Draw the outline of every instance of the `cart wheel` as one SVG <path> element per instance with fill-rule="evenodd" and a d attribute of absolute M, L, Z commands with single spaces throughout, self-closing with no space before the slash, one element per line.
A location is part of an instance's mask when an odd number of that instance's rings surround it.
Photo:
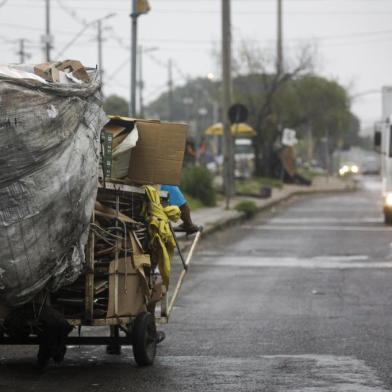
<path fill-rule="evenodd" d="M 50 351 L 48 345 L 46 344 L 41 343 L 39 346 L 39 350 L 37 356 L 37 364 L 40 369 L 44 369 L 48 364 L 50 360 Z"/>
<path fill-rule="evenodd" d="M 156 353 L 156 347 L 157 343 L 156 334 L 156 328 L 154 316 L 150 313 L 147 312 L 143 312 L 136 317 L 133 328 L 133 334 L 132 338 L 133 348 L 134 357 L 136 362 L 139 366 L 148 366 L 153 364 Z"/>

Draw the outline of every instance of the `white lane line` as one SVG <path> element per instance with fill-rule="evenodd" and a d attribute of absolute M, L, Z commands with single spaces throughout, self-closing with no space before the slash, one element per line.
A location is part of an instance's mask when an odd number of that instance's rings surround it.
<path fill-rule="evenodd" d="M 351 356 L 319 355 L 314 354 L 292 355 L 256 355 L 252 356 L 184 355 L 157 355 L 154 367 L 159 371 L 164 370 L 166 383 L 159 385 L 161 391 L 242 391 L 257 392 L 263 390 L 285 392 L 388 392 L 389 390 L 378 375 L 376 369 L 368 365 L 363 361 Z M 116 358 L 106 356 L 103 347 L 94 348 L 76 347 L 70 349 L 64 366 L 70 368 L 76 365 L 83 364 L 87 361 L 99 364 L 115 363 L 116 367 L 123 366 L 125 370 L 133 360 L 132 350 L 125 345 L 123 355 Z M 198 350 L 207 352 L 217 344 L 208 337 Z M 144 381 L 143 374 L 135 374 L 135 386 Z"/>
<path fill-rule="evenodd" d="M 302 217 L 294 218 L 296 217 L 290 218 L 274 218 L 270 219 L 270 223 L 285 223 L 283 224 L 290 223 L 337 223 L 346 224 L 359 223 L 357 224 L 364 223 L 382 223 L 384 219 L 380 216 L 379 218 L 369 217 L 354 218 L 324 217 Z"/>
<path fill-rule="evenodd" d="M 310 207 L 304 207 L 292 206 L 288 208 L 289 211 L 295 213 L 299 212 L 324 213 L 346 212 L 351 214 L 356 213 L 374 213 L 372 212 L 379 213 L 382 209 L 382 204 L 376 204 L 371 203 L 371 208 L 369 208 L 369 201 L 367 205 L 362 208 L 354 207 L 356 208 L 350 208 L 349 206 L 345 207 L 339 206 L 341 207 L 333 207 L 329 208 L 329 207 L 324 208 L 316 206 L 314 208 Z"/>
<path fill-rule="evenodd" d="M 320 256 L 316 256 L 311 258 L 312 260 L 321 261 L 360 261 L 369 260 L 369 256 L 367 255 L 322 255 Z"/>
<path fill-rule="evenodd" d="M 376 370 L 357 358 L 348 356 L 318 355 L 308 354 L 310 355 L 279 355 L 247 357 L 209 356 L 158 356 L 155 367 L 166 369 L 167 379 L 173 381 L 175 376 L 175 389 L 187 391 L 207 390 L 212 391 L 244 391 L 255 392 L 259 391 L 302 392 L 385 392 L 390 391 L 378 375 Z"/>
<path fill-rule="evenodd" d="M 200 266 L 221 267 L 219 266 L 230 267 L 258 267 L 263 268 L 267 267 L 278 268 L 293 268 L 316 269 L 362 269 L 385 268 L 392 268 L 392 260 L 386 260 L 368 261 L 367 255 L 355 258 L 352 256 L 344 256 L 340 257 L 336 256 L 323 258 L 321 257 L 310 258 L 290 257 L 259 257 L 244 255 L 238 255 L 219 257 L 212 255 L 211 257 L 200 255 L 195 264 Z"/>
<path fill-rule="evenodd" d="M 385 232 L 392 233 L 392 227 L 377 227 L 351 226 L 343 226 L 333 225 L 317 226 L 319 225 L 301 226 L 296 225 L 294 226 L 284 226 L 272 225 L 266 224 L 268 225 L 244 225 L 240 227 L 251 230 L 274 231 L 313 231 L 317 230 L 322 231 L 349 231 L 372 232 Z"/>

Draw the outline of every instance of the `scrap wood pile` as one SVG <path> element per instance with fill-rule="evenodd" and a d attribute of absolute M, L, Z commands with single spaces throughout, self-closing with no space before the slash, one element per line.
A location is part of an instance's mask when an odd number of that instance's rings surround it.
<path fill-rule="evenodd" d="M 90 238 L 94 260 L 93 271 L 91 271 L 93 296 L 92 313 L 92 318 L 103 318 L 132 316 L 146 310 L 148 306 L 152 307 L 162 296 L 162 281 L 158 272 L 156 258 L 150 256 L 150 243 L 148 228 L 145 220 L 144 211 L 146 207 L 146 197 L 144 192 L 117 190 L 99 188 L 95 207 L 94 218 L 90 228 Z M 53 304 L 69 318 L 80 318 L 84 316 L 86 307 L 85 288 L 85 276 L 83 275 L 73 284 L 65 287 L 53 295 Z M 87 267 L 86 274 L 90 274 Z"/>

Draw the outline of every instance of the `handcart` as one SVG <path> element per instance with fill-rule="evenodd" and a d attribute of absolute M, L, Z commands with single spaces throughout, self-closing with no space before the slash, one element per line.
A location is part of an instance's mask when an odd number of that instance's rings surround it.
<path fill-rule="evenodd" d="M 144 188 L 113 182 L 107 182 L 99 187 L 96 207 L 91 222 L 88 242 L 86 248 L 84 272 L 76 282 L 53 293 L 42 293 L 30 303 L 22 307 L 11 311 L 6 317 L 0 318 L 0 345 L 39 345 L 38 362 L 40 366 L 46 365 L 51 358 L 56 362 L 61 362 L 64 357 L 67 345 L 106 345 L 109 353 L 118 353 L 121 346 L 132 346 L 135 360 L 139 366 L 153 365 L 158 341 L 157 325 L 168 323 L 170 316 L 191 262 L 197 244 L 202 234 L 201 229 L 195 234 L 188 249 L 186 257 L 182 254 L 174 230 L 171 230 L 177 249 L 177 254 L 181 260 L 181 271 L 175 284 L 171 283 L 172 292 L 168 292 L 162 284 L 162 278 L 148 251 L 148 231 L 142 215 L 146 200 Z M 159 193 L 163 204 L 167 196 L 164 191 Z M 107 327 L 103 336 L 102 327 Z"/>

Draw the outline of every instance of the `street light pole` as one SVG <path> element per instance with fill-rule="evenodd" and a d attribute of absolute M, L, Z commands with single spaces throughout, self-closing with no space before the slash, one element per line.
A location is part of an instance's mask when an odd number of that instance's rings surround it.
<path fill-rule="evenodd" d="M 282 5 L 283 0 L 277 0 L 277 58 L 276 62 L 277 70 L 277 74 L 280 75 L 283 71 L 283 19 L 282 21 L 283 15 L 283 3 Z"/>
<path fill-rule="evenodd" d="M 50 53 L 51 51 L 51 44 L 50 25 L 50 0 L 46 0 L 46 28 L 45 47 L 46 60 L 48 63 L 51 59 Z"/>
<path fill-rule="evenodd" d="M 231 19 L 230 0 L 222 0 L 222 120 L 224 132 L 224 183 L 226 202 L 226 209 L 230 208 L 230 199 L 233 195 L 234 191 L 233 181 L 234 167 L 233 158 L 234 160 L 233 143 L 228 114 L 228 111 L 231 104 L 231 86 L 232 82 L 231 77 Z"/>
<path fill-rule="evenodd" d="M 168 62 L 168 119 L 169 121 L 173 121 L 173 84 L 172 59 L 169 59 Z"/>
<path fill-rule="evenodd" d="M 138 16 L 137 11 L 137 0 L 132 0 L 132 4 L 131 23 L 131 63 L 130 86 L 129 113 L 130 117 L 136 117 L 136 88 L 137 80 L 136 82 L 137 74 L 137 20 Z"/>
<path fill-rule="evenodd" d="M 99 79 L 102 86 L 103 76 L 103 68 L 102 41 L 103 41 L 102 36 L 102 20 L 98 20 L 97 24 L 98 32 L 97 38 L 98 44 L 98 63 L 99 75 Z"/>

